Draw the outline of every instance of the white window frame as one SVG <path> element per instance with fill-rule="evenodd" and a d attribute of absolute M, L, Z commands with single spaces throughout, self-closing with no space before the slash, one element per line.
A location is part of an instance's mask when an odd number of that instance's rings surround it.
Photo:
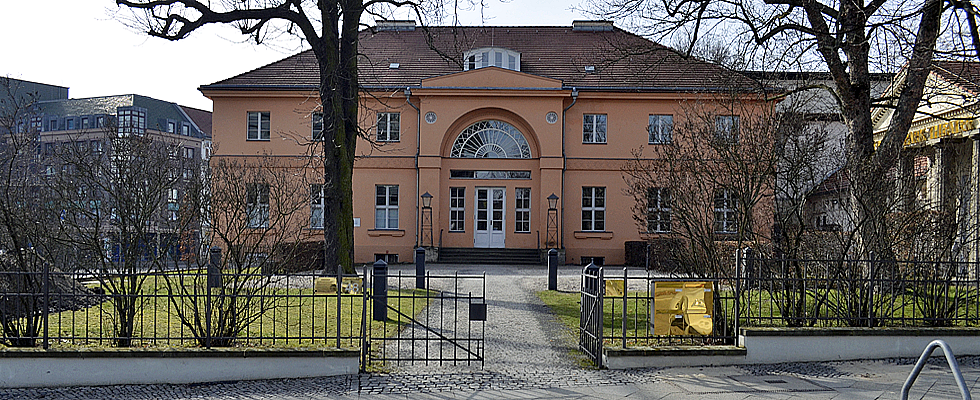
<path fill-rule="evenodd" d="M 323 140 L 323 113 L 319 111 L 316 111 L 311 114 L 311 139 L 314 141 L 319 141 Z"/>
<path fill-rule="evenodd" d="M 583 192 L 582 199 L 582 231 L 605 231 L 605 197 L 606 187 L 582 187 Z"/>
<path fill-rule="evenodd" d="M 171 121 L 168 121 L 167 124 L 167 132 L 170 133 L 176 133 L 176 123 Z"/>
<path fill-rule="evenodd" d="M 246 124 L 247 126 L 247 135 L 246 140 L 253 141 L 268 141 L 271 137 L 271 112 L 265 111 L 248 111 Z"/>
<path fill-rule="evenodd" d="M 673 119 L 673 115 L 665 114 L 650 114 L 648 121 L 648 144 L 668 144 L 672 142 Z"/>
<path fill-rule="evenodd" d="M 738 233 L 738 221 L 737 200 L 731 190 L 727 189 L 720 189 L 715 191 L 713 203 L 714 215 L 714 232 L 718 234 L 731 234 Z"/>
<path fill-rule="evenodd" d="M 398 185 L 376 185 L 375 198 L 376 198 L 375 215 L 375 229 L 381 229 L 394 230 L 398 229 L 398 220 L 399 216 L 398 209 Z"/>
<path fill-rule="evenodd" d="M 515 232 L 524 233 L 530 233 L 530 215 L 531 193 L 531 188 L 523 188 L 519 187 L 515 189 Z"/>
<path fill-rule="evenodd" d="M 117 117 L 118 125 L 117 129 L 119 137 L 127 137 L 130 135 L 141 135 L 145 134 L 146 126 L 146 111 L 136 108 L 127 108 L 117 110 Z"/>
<path fill-rule="evenodd" d="M 190 136 L 190 126 L 187 124 L 182 124 L 181 130 L 181 135 L 186 136 Z"/>
<path fill-rule="evenodd" d="M 465 232 L 465 223 L 466 219 L 465 212 L 465 197 L 466 187 L 450 187 L 450 232 Z"/>
<path fill-rule="evenodd" d="M 323 229 L 324 225 L 324 207 L 323 184 L 311 184 L 310 187 L 311 198 L 310 205 L 310 229 Z"/>
<path fill-rule="evenodd" d="M 262 183 L 253 183 L 246 186 L 246 217 L 249 228 L 268 228 L 270 220 L 269 208 L 270 188 L 268 184 Z"/>
<path fill-rule="evenodd" d="M 583 143 L 589 143 L 602 144 L 607 143 L 607 114 L 583 114 Z"/>
<path fill-rule="evenodd" d="M 376 137 L 378 142 L 400 142 L 400 113 L 394 112 L 378 112 L 377 117 L 377 135 Z"/>
<path fill-rule="evenodd" d="M 178 189 L 174 188 L 170 188 L 168 191 L 168 200 L 167 204 L 168 216 L 170 221 L 177 221 L 178 217 L 179 207 L 178 199 L 179 197 L 179 193 Z"/>
<path fill-rule="evenodd" d="M 668 188 L 648 188 L 647 197 L 647 233 L 667 233 L 671 232 L 671 216 L 670 192 Z"/>
<path fill-rule="evenodd" d="M 715 139 L 724 143 L 733 144 L 738 143 L 738 138 L 740 126 L 740 118 L 736 115 L 720 115 L 715 117 Z"/>

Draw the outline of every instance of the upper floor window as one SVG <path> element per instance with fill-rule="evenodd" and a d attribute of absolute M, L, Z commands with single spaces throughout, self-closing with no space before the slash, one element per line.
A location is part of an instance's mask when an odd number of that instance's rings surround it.
<path fill-rule="evenodd" d="M 66 118 L 66 125 L 65 129 L 68 130 L 74 130 L 75 128 L 75 120 L 72 118 Z"/>
<path fill-rule="evenodd" d="M 185 136 L 189 136 L 190 134 L 190 126 L 186 124 L 183 124 L 182 127 L 181 134 Z"/>
<path fill-rule="evenodd" d="M 666 144 L 672 141 L 673 118 L 672 115 L 649 115 L 648 132 L 648 144 Z"/>
<path fill-rule="evenodd" d="M 738 142 L 739 124 L 739 116 L 729 115 L 725 116 L 717 116 L 715 120 L 715 139 L 721 142 L 726 143 L 733 144 Z"/>
<path fill-rule="evenodd" d="M 485 120 L 473 124 L 466 128 L 457 136 L 450 153 L 450 157 L 463 158 L 531 158 L 531 153 L 527 140 L 519 130 L 511 124 L 497 120 Z"/>
<path fill-rule="evenodd" d="M 138 107 L 120 107 L 117 112 L 118 126 L 118 132 L 119 136 L 128 136 L 132 134 L 137 135 L 141 135 L 145 134 L 146 126 L 146 110 Z"/>
<path fill-rule="evenodd" d="M 315 229 L 323 229 L 324 207 L 323 184 L 311 184 L 311 205 L 310 228 Z"/>
<path fill-rule="evenodd" d="M 494 48 L 482 48 L 469 51 L 464 54 L 464 70 L 472 70 L 492 66 L 503 68 L 516 71 L 520 71 L 520 53 L 511 50 L 500 48 Z"/>
<path fill-rule="evenodd" d="M 82 129 L 86 129 L 90 128 L 90 121 L 88 117 L 82 117 L 81 120 L 81 127 Z"/>
<path fill-rule="evenodd" d="M 176 123 L 174 122 L 168 122 L 167 125 L 167 132 L 170 133 L 176 133 Z"/>
<path fill-rule="evenodd" d="M 377 132 L 377 140 L 380 142 L 396 142 L 400 140 L 400 113 L 380 112 L 378 113 Z"/>
<path fill-rule="evenodd" d="M 247 140 L 270 140 L 270 112 L 265 112 L 249 111 L 247 114 Z"/>
<path fill-rule="evenodd" d="M 323 128 L 324 130 L 323 121 L 323 112 L 313 112 L 311 118 L 311 123 L 312 129 L 311 134 L 312 140 L 317 141 L 322 140 L 323 136 Z"/>
<path fill-rule="evenodd" d="M 583 143 L 606 143 L 607 114 L 585 114 L 583 122 Z"/>

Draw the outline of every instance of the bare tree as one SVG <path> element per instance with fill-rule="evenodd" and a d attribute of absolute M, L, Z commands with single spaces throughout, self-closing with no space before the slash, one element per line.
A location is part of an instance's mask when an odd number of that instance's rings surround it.
<path fill-rule="evenodd" d="M 70 263 L 78 270 L 93 275 L 111 298 L 114 312 L 111 316 L 116 346 L 127 347 L 133 344 L 132 337 L 138 323 L 137 318 L 146 299 L 142 295 L 153 271 L 169 268 L 161 252 L 172 247 L 169 231 L 168 200 L 181 184 L 181 171 L 185 170 L 188 160 L 179 154 L 180 144 L 160 135 L 148 132 L 136 122 L 108 118 L 100 131 L 74 133 L 70 136 L 46 139 L 61 141 L 48 144 L 55 150 L 46 160 L 52 171 L 44 177 L 52 191 L 58 194 L 61 209 L 60 224 L 64 242 L 76 250 Z"/>
<path fill-rule="evenodd" d="M 894 254 L 889 238 L 895 235 L 885 218 L 890 211 L 883 200 L 891 193 L 894 182 L 882 179 L 896 165 L 902 146 L 920 102 L 933 59 L 938 56 L 975 57 L 980 49 L 980 35 L 977 30 L 976 10 L 972 2 L 933 0 L 917 2 L 891 1 L 823 2 L 729 0 L 725 1 L 690 0 L 645 1 L 591 0 L 587 9 L 604 18 L 621 19 L 652 36 L 663 38 L 676 34 L 690 34 L 690 48 L 707 35 L 723 35 L 733 42 L 753 44 L 746 56 L 765 69 L 780 68 L 827 69 L 836 87 L 829 89 L 839 105 L 842 118 L 848 129 L 845 143 L 847 168 L 851 184 L 849 207 L 857 224 L 857 238 L 861 253 L 893 260 Z M 876 71 L 897 71 L 901 66 L 904 70 L 893 85 L 898 88 L 889 98 L 872 97 L 871 72 Z M 889 107 L 893 113 L 890 124 L 879 145 L 875 145 L 872 111 L 876 107 Z"/>
<path fill-rule="evenodd" d="M 19 88 L 19 81 L 0 76 L 0 177 L 0 292 L 6 293 L 0 300 L 0 320 L 6 344 L 27 347 L 34 347 L 43 327 L 44 305 L 41 296 L 43 282 L 42 269 L 64 254 L 51 238 L 57 235 L 57 214 L 51 207 L 51 194 L 38 179 L 41 172 L 35 160 L 40 122 L 33 119 L 36 96 Z"/>
<path fill-rule="evenodd" d="M 351 271 L 353 259 L 353 229 L 352 178 L 356 142 L 359 132 L 358 120 L 359 98 L 358 65 L 358 41 L 363 16 L 388 17 L 399 7 L 409 8 L 420 18 L 426 14 L 441 19 L 444 0 L 336 0 L 312 2 L 297 0 L 267 0 L 229 1 L 202 3 L 196 0 L 117 0 L 116 4 L 127 6 L 135 12 L 131 23 L 151 36 L 172 40 L 182 39 L 206 24 L 231 24 L 258 43 L 270 37 L 283 34 L 300 36 L 311 48 L 317 61 L 320 81 L 319 98 L 323 114 L 322 166 L 324 187 L 323 192 L 324 203 L 337 206 L 325 207 L 323 219 L 325 265 L 342 265 Z"/>
<path fill-rule="evenodd" d="M 198 229 L 200 225 L 187 222 L 199 219 L 205 222 L 201 245 L 203 249 L 220 248 L 224 253 L 215 265 L 207 255 L 186 261 L 189 268 L 186 272 L 164 276 L 175 316 L 192 332 L 201 346 L 232 346 L 249 326 L 274 308 L 284 306 L 285 298 L 275 292 L 285 290 L 283 284 L 287 278 L 276 274 L 282 265 L 291 263 L 298 254 L 295 244 L 304 236 L 298 227 L 307 222 L 308 215 L 303 212 L 309 201 L 309 187 L 304 179 L 296 179 L 306 171 L 285 165 L 271 156 L 242 162 L 225 159 L 214 160 L 210 166 L 204 166 L 188 184 L 180 206 L 178 231 Z"/>

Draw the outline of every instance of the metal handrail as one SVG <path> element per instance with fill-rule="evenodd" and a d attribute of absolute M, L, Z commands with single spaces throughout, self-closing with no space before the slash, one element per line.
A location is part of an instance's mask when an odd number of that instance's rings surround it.
<path fill-rule="evenodd" d="M 903 386 L 901 393 L 901 400 L 907 400 L 911 387 L 924 367 L 925 363 L 937 347 L 943 350 L 945 357 L 964 400 L 973 400 L 963 378 L 954 354 L 948 344 L 942 340 L 934 340 L 926 347 Z"/>

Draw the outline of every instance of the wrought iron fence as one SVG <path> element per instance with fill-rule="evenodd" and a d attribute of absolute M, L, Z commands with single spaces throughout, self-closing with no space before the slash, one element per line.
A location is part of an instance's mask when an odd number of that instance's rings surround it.
<path fill-rule="evenodd" d="M 980 325 L 980 264 L 973 262 L 946 262 L 863 260 L 806 260 L 762 258 L 747 249 L 737 253 L 735 266 L 727 273 L 705 278 L 660 275 L 648 270 L 602 268 L 590 265 L 582 272 L 580 348 L 594 360 L 601 363 L 601 345 L 626 348 L 644 346 L 735 344 L 740 329 L 748 327 L 936 327 Z"/>
<path fill-rule="evenodd" d="M 345 275 L 338 286 L 335 276 L 312 273 L 273 274 L 269 273 L 233 273 L 197 270 L 150 272 L 127 275 L 100 276 L 51 270 L 46 267 L 38 271 L 0 271 L 0 323 L 3 329 L 3 345 L 24 347 L 39 346 L 46 348 L 96 346 L 169 347 L 281 346 L 290 347 L 360 347 L 364 323 L 361 309 L 364 304 L 363 275 Z"/>

